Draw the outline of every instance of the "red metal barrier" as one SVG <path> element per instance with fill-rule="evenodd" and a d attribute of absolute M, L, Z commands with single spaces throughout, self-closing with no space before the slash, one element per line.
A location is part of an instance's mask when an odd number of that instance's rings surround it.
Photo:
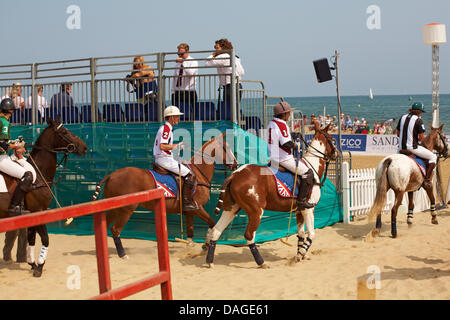
<path fill-rule="evenodd" d="M 122 299 L 156 285 L 161 284 L 161 295 L 163 300 L 172 300 L 172 295 L 170 269 L 168 247 L 168 241 L 164 192 L 158 189 L 86 203 L 63 208 L 38 212 L 16 217 L 7 218 L 0 220 L 0 232 L 4 232 L 59 221 L 72 217 L 76 217 L 94 214 L 94 222 L 99 284 L 100 295 L 91 299 Z M 155 221 L 158 247 L 159 273 L 131 284 L 117 289 L 111 290 L 111 281 L 108 254 L 107 240 L 106 211 L 132 204 L 150 201 L 157 200 L 155 208 Z"/>

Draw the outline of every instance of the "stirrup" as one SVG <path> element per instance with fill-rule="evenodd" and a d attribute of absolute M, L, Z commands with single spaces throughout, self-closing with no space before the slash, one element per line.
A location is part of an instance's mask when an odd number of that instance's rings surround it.
<path fill-rule="evenodd" d="M 301 202 L 297 200 L 297 203 L 298 209 L 308 209 L 316 207 L 314 206 L 316 205 L 308 202 L 302 201 Z"/>
<path fill-rule="evenodd" d="M 187 211 L 186 212 L 190 211 L 194 211 L 199 209 L 199 207 L 195 201 L 191 201 L 191 200 L 184 199 L 183 202 L 183 211 Z"/>

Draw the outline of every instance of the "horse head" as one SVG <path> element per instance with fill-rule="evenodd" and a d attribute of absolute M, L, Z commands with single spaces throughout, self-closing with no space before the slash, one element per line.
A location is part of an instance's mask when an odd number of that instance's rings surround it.
<path fill-rule="evenodd" d="M 227 169 L 232 170 L 236 170 L 239 166 L 236 158 L 230 147 L 226 142 L 226 134 L 222 132 L 222 134 L 212 139 L 207 143 L 205 144 L 202 152 L 203 156 L 208 156 L 206 157 L 211 159 L 204 159 L 209 162 L 213 161 L 218 164 L 223 164 Z"/>
<path fill-rule="evenodd" d="M 325 146 L 325 150 L 322 155 L 324 159 L 328 161 L 330 160 L 334 161 L 337 157 L 337 150 L 334 143 L 333 142 L 334 139 L 332 137 L 328 132 L 330 128 L 331 124 L 327 125 L 325 128 L 321 129 L 320 127 L 320 123 L 316 120 L 314 124 L 315 133 L 313 137 L 313 140 L 317 140 L 318 141 Z"/>
<path fill-rule="evenodd" d="M 447 158 L 448 156 L 448 146 L 446 142 L 446 139 L 442 132 L 442 131 L 444 124 L 443 124 L 438 128 L 433 128 L 431 125 L 430 128 L 431 130 L 430 135 L 433 142 L 433 149 L 437 151 L 441 157 Z"/>
<path fill-rule="evenodd" d="M 85 143 L 81 139 L 66 128 L 62 124 L 59 116 L 55 119 L 57 120 L 47 119 L 48 125 L 36 143 L 36 145 L 43 144 L 47 147 L 48 151 L 54 152 L 73 153 L 79 156 L 83 156 L 86 155 L 88 149 Z"/>

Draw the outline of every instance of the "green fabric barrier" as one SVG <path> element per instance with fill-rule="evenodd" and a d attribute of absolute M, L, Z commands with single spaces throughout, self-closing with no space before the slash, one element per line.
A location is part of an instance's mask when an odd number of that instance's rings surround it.
<path fill-rule="evenodd" d="M 153 162 L 153 143 L 160 123 L 98 123 L 94 124 L 69 124 L 65 126 L 84 141 L 90 150 L 85 157 L 70 155 L 65 168 L 60 167 L 57 171 L 53 191 L 62 207 L 90 201 L 98 182 L 115 170 L 127 166 L 149 169 Z M 240 165 L 247 164 L 267 165 L 268 155 L 267 145 L 265 141 L 227 121 L 209 122 L 181 123 L 175 127 L 174 142 L 182 141 L 195 152 L 207 141 L 221 132 L 227 132 L 226 140 L 235 151 L 235 155 Z M 315 228 L 321 228 L 343 220 L 342 207 L 333 184 L 327 180 L 322 190 L 322 197 L 315 209 Z M 122 238 L 132 238 L 156 240 L 154 217 L 153 212 L 138 207 L 121 233 Z M 265 211 L 255 239 L 259 243 L 277 239 L 286 236 L 289 220 L 289 213 Z M 64 226 L 64 221 L 55 222 L 48 225 L 49 232 L 55 234 L 93 235 L 93 216 L 76 217 L 70 226 Z M 233 221 L 220 237 L 219 244 L 246 244 L 243 235 L 247 225 L 247 215 L 241 210 Z M 211 197 L 205 208 L 216 222 L 219 218 L 213 212 L 219 197 L 221 185 L 230 172 L 225 171 L 223 167 L 218 165 L 212 180 Z M 20 135 L 29 143 L 33 143 L 45 126 L 13 126 L 11 135 L 13 139 Z M 179 214 L 168 214 L 167 219 L 169 241 L 181 236 Z M 208 226 L 201 220 L 194 217 L 194 241 L 203 243 Z M 289 235 L 297 232 L 294 213 Z M 197 139 L 195 143 L 193 137 L 198 137 L 203 134 L 203 140 Z M 57 208 L 54 199 L 50 208 Z M 184 160 L 189 156 L 182 154 Z M 104 198 L 101 192 L 100 199 Z"/>

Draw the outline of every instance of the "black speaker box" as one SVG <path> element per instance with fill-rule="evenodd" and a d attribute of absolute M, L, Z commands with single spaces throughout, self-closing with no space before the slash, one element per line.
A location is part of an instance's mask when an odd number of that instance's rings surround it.
<path fill-rule="evenodd" d="M 328 64 L 328 60 L 325 58 L 313 61 L 314 66 L 317 78 L 317 79 L 319 83 L 324 82 L 331 80 L 332 80 L 332 76 L 330 70 L 330 68 Z"/>

